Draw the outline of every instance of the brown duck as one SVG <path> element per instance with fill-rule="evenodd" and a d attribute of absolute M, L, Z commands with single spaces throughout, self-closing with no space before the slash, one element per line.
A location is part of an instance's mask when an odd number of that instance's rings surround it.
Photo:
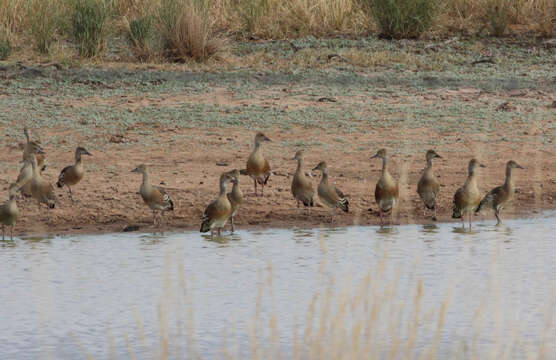
<path fill-rule="evenodd" d="M 329 222 L 333 222 L 336 207 L 340 209 L 347 213 L 349 210 L 349 201 L 344 195 L 338 188 L 334 186 L 329 184 L 328 179 L 328 171 L 327 164 L 325 161 L 321 161 L 312 171 L 317 171 L 317 170 L 322 172 L 322 177 L 317 189 L 318 196 L 321 203 L 332 210 L 332 216 Z"/>
<path fill-rule="evenodd" d="M 247 161 L 246 169 L 240 172 L 244 175 L 248 175 L 254 180 L 254 193 L 257 197 L 257 184 L 261 185 L 261 196 L 263 196 L 264 191 L 264 187 L 267 183 L 271 173 L 269 163 L 263 154 L 263 142 L 267 142 L 271 141 L 266 135 L 260 132 L 255 135 L 255 146 Z"/>
<path fill-rule="evenodd" d="M 153 224 L 157 227 L 160 223 L 160 219 L 163 215 L 165 211 L 174 211 L 174 203 L 170 197 L 163 188 L 152 185 L 150 180 L 148 166 L 143 163 L 135 168 L 132 172 L 142 174 L 142 182 L 139 191 L 144 202 L 152 211 L 153 215 Z"/>
<path fill-rule="evenodd" d="M 436 221 L 437 213 L 437 202 L 440 189 L 440 185 L 433 171 L 432 164 L 432 160 L 435 158 L 442 158 L 433 150 L 428 150 L 426 154 L 426 166 L 417 185 L 417 192 L 424 203 L 425 209 L 434 210 L 433 220 Z"/>
<path fill-rule="evenodd" d="M 17 222 L 19 216 L 19 212 L 16 201 L 16 196 L 19 189 L 18 185 L 14 183 L 9 186 L 9 197 L 7 201 L 0 205 L 0 222 L 2 226 L 2 240 L 6 239 L 5 238 L 5 226 L 10 226 L 10 230 L 11 240 L 13 240 L 13 229 Z"/>
<path fill-rule="evenodd" d="M 299 208 L 301 202 L 307 208 L 307 212 L 310 213 L 310 207 L 314 207 L 314 193 L 313 186 L 311 182 L 308 178 L 303 170 L 304 151 L 300 150 L 296 152 L 296 153 L 293 159 L 297 161 L 298 165 L 293 177 L 291 187 L 291 191 L 297 203 L 297 207 Z"/>
<path fill-rule="evenodd" d="M 222 230 L 226 224 L 232 213 L 232 205 L 228 198 L 226 191 L 227 184 L 230 182 L 234 183 L 237 182 L 236 178 L 232 175 L 228 173 L 223 173 L 220 178 L 219 185 L 219 189 L 220 189 L 218 198 L 210 203 L 206 208 L 203 214 L 200 232 L 206 232 L 210 231 L 212 238 L 215 228 L 218 232 L 219 237 L 222 233 Z"/>
<path fill-rule="evenodd" d="M 75 154 L 75 161 L 74 165 L 66 166 L 61 172 L 58 179 L 57 186 L 60 188 L 66 186 L 68 190 L 69 197 L 73 200 L 71 186 L 75 185 L 80 182 L 84 175 L 84 169 L 82 159 L 82 155 L 92 156 L 92 154 L 82 147 L 77 147 Z"/>
<path fill-rule="evenodd" d="M 232 212 L 230 216 L 231 230 L 232 234 L 234 231 L 234 217 L 243 203 L 243 194 L 239 186 L 239 178 L 240 172 L 236 169 L 235 169 L 227 173 L 234 178 L 232 189 L 227 195 L 229 201 L 231 202 Z"/>
<path fill-rule="evenodd" d="M 485 165 L 481 164 L 477 159 L 471 159 L 468 165 L 468 176 L 463 186 L 456 191 L 453 201 L 453 211 L 452 218 L 461 218 L 462 226 L 465 227 L 464 218 L 465 214 L 468 214 L 469 224 L 471 230 L 473 213 L 477 208 L 481 200 L 481 195 L 477 186 L 477 175 L 479 167 L 485 167 Z"/>
<path fill-rule="evenodd" d="M 383 213 L 387 213 L 390 212 L 391 223 L 393 223 L 393 210 L 395 207 L 399 197 L 399 188 L 397 183 L 390 174 L 387 167 L 388 161 L 388 157 L 386 149 L 381 149 L 370 159 L 378 158 L 382 159 L 382 169 L 381 176 L 378 181 L 375 188 L 375 199 L 379 209 L 379 213 L 381 224 L 384 224 L 383 217 Z"/>
<path fill-rule="evenodd" d="M 475 212 L 478 213 L 483 208 L 490 208 L 494 210 L 497 221 L 497 225 L 501 225 L 502 221 L 500 217 L 500 212 L 505 205 L 513 199 L 515 192 L 515 187 L 512 178 L 512 169 L 516 168 L 522 169 L 524 168 L 515 162 L 515 161 L 511 160 L 506 163 L 506 177 L 505 182 L 503 185 L 496 187 L 484 196 Z"/>

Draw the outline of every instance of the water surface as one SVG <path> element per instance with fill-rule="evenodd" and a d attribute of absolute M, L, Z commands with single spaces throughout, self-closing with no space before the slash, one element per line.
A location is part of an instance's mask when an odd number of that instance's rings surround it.
<path fill-rule="evenodd" d="M 532 354 L 556 354 L 555 308 L 556 276 L 556 215 L 551 213 L 540 218 L 507 221 L 504 227 L 494 227 L 491 222 L 477 224 L 472 232 L 462 232 L 458 224 L 409 225 L 390 228 L 366 227 L 249 231 L 242 231 L 215 241 L 198 233 L 123 234 L 29 238 L 0 242 L 0 352 L 5 359 L 30 359 L 133 358 L 142 359 L 163 358 L 166 351 L 169 358 L 290 357 L 297 354 L 304 359 L 319 346 L 344 352 L 353 351 L 355 342 L 367 346 L 375 357 L 391 357 L 399 348 L 417 357 L 435 346 L 439 358 L 460 355 L 479 358 L 500 354 L 513 358 L 524 358 Z"/>

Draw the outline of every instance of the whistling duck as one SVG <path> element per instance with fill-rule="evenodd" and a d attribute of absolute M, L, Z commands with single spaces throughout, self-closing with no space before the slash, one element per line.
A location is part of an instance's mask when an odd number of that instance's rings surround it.
<path fill-rule="evenodd" d="M 399 188 L 397 183 L 390 174 L 387 168 L 388 159 L 387 150 L 385 149 L 381 149 L 370 159 L 378 158 L 382 158 L 382 171 L 381 176 L 378 181 L 375 188 L 375 200 L 378 205 L 381 224 L 384 224 L 383 219 L 383 213 L 390 212 L 391 222 L 393 224 L 393 210 L 399 198 Z"/>
<path fill-rule="evenodd" d="M 292 181 L 291 187 L 291 191 L 297 203 L 298 209 L 300 202 L 307 208 L 308 213 L 310 213 L 310 207 L 314 207 L 314 193 L 313 186 L 311 182 L 307 177 L 303 169 L 304 152 L 300 150 L 295 153 L 293 160 L 297 160 L 297 168 L 294 174 Z"/>
<path fill-rule="evenodd" d="M 57 185 L 60 189 L 61 187 L 66 186 L 68 190 L 69 197 L 73 200 L 71 188 L 70 186 L 76 185 L 84 176 L 84 170 L 82 160 L 82 155 L 92 156 L 92 154 L 82 147 L 77 147 L 75 154 L 75 161 L 74 165 L 66 166 L 61 172 L 58 179 Z"/>
<path fill-rule="evenodd" d="M 232 212 L 230 216 L 231 230 L 233 234 L 234 230 L 234 217 L 243 202 L 243 195 L 241 190 L 239 186 L 239 177 L 240 173 L 236 168 L 228 173 L 233 176 L 236 181 L 233 182 L 233 186 L 231 192 L 226 195 L 231 204 L 232 208 Z"/>
<path fill-rule="evenodd" d="M 425 215 L 425 209 L 434 210 L 434 215 L 433 220 L 436 221 L 437 213 L 437 201 L 440 189 L 440 185 L 433 171 L 432 166 L 432 160 L 435 158 L 442 158 L 433 150 L 428 150 L 426 153 L 426 166 L 423 171 L 422 175 L 418 183 L 417 188 L 417 192 L 425 205 L 424 212 Z"/>
<path fill-rule="evenodd" d="M 502 221 L 500 217 L 500 212 L 506 203 L 507 203 L 513 199 L 515 191 L 514 183 L 512 179 L 512 169 L 516 168 L 522 169 L 524 168 L 515 162 L 516 161 L 511 160 L 506 163 L 506 177 L 505 182 L 503 185 L 496 187 L 486 194 L 479 204 L 475 212 L 478 213 L 482 208 L 487 207 L 491 208 L 494 210 L 497 221 L 497 225 L 501 225 Z"/>
<path fill-rule="evenodd" d="M 32 142 L 25 155 L 22 168 L 21 167 L 20 172 L 16 181 L 19 187 L 19 190 L 24 197 L 31 197 L 31 185 L 30 181 L 33 175 L 32 163 L 31 154 L 35 154 L 35 156 L 41 155 L 45 154 L 41 147 Z"/>
<path fill-rule="evenodd" d="M 149 176 L 148 165 L 142 164 L 135 168 L 132 172 L 142 174 L 142 182 L 139 191 L 144 202 L 153 212 L 153 223 L 155 226 L 159 225 L 159 217 L 162 217 L 165 211 L 174 211 L 174 205 L 172 200 L 163 188 L 151 184 Z M 160 214 L 157 212 L 160 211 Z"/>
<path fill-rule="evenodd" d="M 223 173 L 220 178 L 219 185 L 220 190 L 218 198 L 210 203 L 206 208 L 203 214 L 200 232 L 207 232 L 210 230 L 212 238 L 215 229 L 217 229 L 219 237 L 222 233 L 222 230 L 227 222 L 232 213 L 232 205 L 226 193 L 226 187 L 229 182 L 237 183 L 237 179 L 232 175 L 228 173 Z"/>
<path fill-rule="evenodd" d="M 338 188 L 333 186 L 328 183 L 328 175 L 327 164 L 325 161 L 321 161 L 313 170 L 314 171 L 320 170 L 322 173 L 322 177 L 317 189 L 318 196 L 321 203 L 331 209 L 332 209 L 332 216 L 330 220 L 332 222 L 334 218 L 335 210 L 337 208 L 339 208 L 345 212 L 349 212 L 349 201 L 344 195 Z"/>
<path fill-rule="evenodd" d="M 24 126 L 24 134 L 26 138 L 26 142 L 23 153 L 23 161 L 25 161 L 26 156 L 31 153 L 36 154 L 37 163 L 41 174 L 46 168 L 44 152 L 39 153 L 35 151 L 36 147 L 43 151 L 43 149 L 36 141 L 31 141 L 28 128 Z"/>
<path fill-rule="evenodd" d="M 477 179 L 478 167 L 485 167 L 485 165 L 481 164 L 477 159 L 471 159 L 468 165 L 468 176 L 463 186 L 456 191 L 453 201 L 453 211 L 452 218 L 461 218 L 462 226 L 465 227 L 464 218 L 465 214 L 468 213 L 469 225 L 471 230 L 473 213 L 477 208 L 481 200 L 481 195 L 477 186 Z"/>
<path fill-rule="evenodd" d="M 42 178 L 38 166 L 35 154 L 30 154 L 33 172 L 31 180 L 29 181 L 31 185 L 31 196 L 37 200 L 39 209 L 40 209 L 40 204 L 45 203 L 52 210 L 55 206 L 55 202 L 56 198 L 54 188 L 51 183 Z"/>
<path fill-rule="evenodd" d="M 244 175 L 249 175 L 253 179 L 255 196 L 257 196 L 257 184 L 261 184 L 261 196 L 263 196 L 264 188 L 270 176 L 270 166 L 263 154 L 263 142 L 267 141 L 267 142 L 271 141 L 266 135 L 260 132 L 255 135 L 255 147 L 248 159 L 246 169 L 240 172 Z"/>
<path fill-rule="evenodd" d="M 11 234 L 11 240 L 13 240 L 13 229 L 17 221 L 19 216 L 19 212 L 16 201 L 16 195 L 19 187 L 16 183 L 9 185 L 9 199 L 0 206 L 0 222 L 2 225 L 2 240 L 6 239 L 5 238 L 5 226 L 10 226 Z"/>

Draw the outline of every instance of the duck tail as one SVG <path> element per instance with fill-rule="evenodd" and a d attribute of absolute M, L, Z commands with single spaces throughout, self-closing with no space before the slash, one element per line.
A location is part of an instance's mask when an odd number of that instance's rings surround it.
<path fill-rule="evenodd" d="M 310 207 L 314 207 L 314 202 L 313 198 L 309 198 L 311 199 L 307 199 L 303 201 L 304 206 Z"/>
<path fill-rule="evenodd" d="M 62 188 L 64 185 L 62 179 L 60 179 L 56 184 L 58 188 Z"/>
<path fill-rule="evenodd" d="M 241 175 L 248 175 L 247 169 L 242 169 L 239 171 Z"/>
<path fill-rule="evenodd" d="M 339 206 L 344 212 L 349 213 L 349 203 L 348 199 L 344 198 L 340 200 L 339 205 Z"/>
<path fill-rule="evenodd" d="M 461 210 L 459 208 L 454 205 L 453 208 L 452 218 L 457 219 L 461 218 L 462 216 Z"/>
<path fill-rule="evenodd" d="M 169 206 L 168 210 L 170 211 L 174 211 L 174 204 L 172 200 L 170 199 L 167 201 L 169 202 Z"/>
<path fill-rule="evenodd" d="M 209 222 L 207 221 L 203 221 L 201 225 L 200 232 L 203 233 L 210 231 L 210 229 Z"/>

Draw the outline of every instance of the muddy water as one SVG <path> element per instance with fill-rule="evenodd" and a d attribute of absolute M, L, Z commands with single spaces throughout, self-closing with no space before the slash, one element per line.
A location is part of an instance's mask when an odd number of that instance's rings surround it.
<path fill-rule="evenodd" d="M 390 358 L 406 352 L 413 358 L 436 351 L 437 357 L 522 358 L 542 352 L 546 358 L 556 354 L 556 246 L 556 214 L 550 213 L 538 218 L 507 221 L 504 227 L 493 227 L 492 222 L 476 224 L 472 232 L 462 232 L 458 224 L 442 224 L 429 226 L 357 227 L 331 229 L 242 231 L 215 241 L 196 233 L 140 234 L 120 234 L 96 236 L 26 238 L 0 242 L 0 359 L 162 358 L 290 358 L 296 354 L 301 358 L 321 358 L 323 350 L 333 359 L 335 350 L 339 354 L 352 354 L 354 358 Z"/>

